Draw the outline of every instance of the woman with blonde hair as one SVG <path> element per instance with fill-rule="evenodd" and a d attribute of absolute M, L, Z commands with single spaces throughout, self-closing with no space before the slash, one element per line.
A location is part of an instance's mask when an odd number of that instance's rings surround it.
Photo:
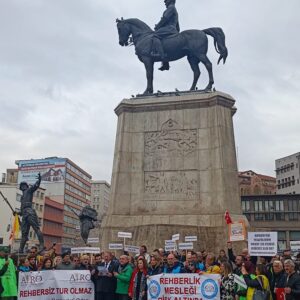
<path fill-rule="evenodd" d="M 235 298 L 236 284 L 234 280 L 234 277 L 231 264 L 227 262 L 222 262 L 220 266 L 221 278 L 221 285 L 220 289 L 221 295 L 221 300 L 234 300 Z"/>

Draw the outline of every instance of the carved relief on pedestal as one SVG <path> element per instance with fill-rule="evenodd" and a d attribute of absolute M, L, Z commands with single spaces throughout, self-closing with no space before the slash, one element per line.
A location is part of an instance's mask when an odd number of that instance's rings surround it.
<path fill-rule="evenodd" d="M 198 180 L 196 171 L 171 171 L 167 172 L 145 172 L 145 199 L 148 200 L 176 200 L 174 199 L 189 200 L 197 198 L 198 188 Z"/>
<path fill-rule="evenodd" d="M 183 156 L 189 153 L 194 151 L 197 147 L 197 130 L 183 130 L 179 129 L 178 123 L 170 118 L 169 120 L 162 125 L 161 131 L 155 132 L 145 133 L 145 155 L 155 156 L 172 155 L 179 155 Z"/>
<path fill-rule="evenodd" d="M 197 134 L 197 130 L 194 129 L 190 130 L 182 130 L 176 121 L 170 119 L 161 126 L 161 131 L 145 133 L 144 166 L 144 171 L 152 171 L 173 170 L 183 169 L 183 163 L 185 156 L 194 157 L 196 166 L 197 154 L 197 147 L 198 143 Z"/>

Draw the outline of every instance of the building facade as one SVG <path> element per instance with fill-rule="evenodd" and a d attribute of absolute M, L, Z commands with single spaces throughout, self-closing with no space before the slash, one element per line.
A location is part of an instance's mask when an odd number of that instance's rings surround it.
<path fill-rule="evenodd" d="M 248 195 L 268 195 L 275 194 L 276 192 L 276 178 L 274 177 L 269 176 L 256 173 L 251 170 L 240 172 L 239 173 L 238 178 L 239 182 L 240 194 L 241 196 Z"/>
<path fill-rule="evenodd" d="M 48 249 L 52 247 L 55 243 L 56 252 L 61 254 L 62 246 L 62 241 L 64 230 L 63 232 L 64 216 L 64 205 L 52 200 L 48 197 L 46 197 L 45 200 L 44 218 L 43 223 L 43 232 L 45 243 L 45 247 Z"/>
<path fill-rule="evenodd" d="M 110 184 L 105 181 L 92 181 L 91 192 L 91 198 L 92 206 L 98 213 L 98 215 L 99 225 L 102 221 L 104 214 L 105 216 L 108 210 L 110 195 Z"/>
<path fill-rule="evenodd" d="M 300 152 L 299 152 L 292 155 L 275 160 L 276 173 L 277 189 L 277 194 L 300 194 Z"/>
<path fill-rule="evenodd" d="M 248 218 L 252 231 L 278 231 L 279 250 L 283 250 L 289 248 L 289 241 L 300 241 L 300 194 L 284 195 L 277 194 L 275 195 L 268 195 L 246 196 L 241 197 L 243 213 Z"/>
<path fill-rule="evenodd" d="M 46 189 L 45 195 L 53 201 L 59 204 L 63 205 L 63 229 L 62 238 L 60 244 L 62 251 L 75 245 L 75 241 L 78 234 L 75 228 L 79 226 L 79 221 L 78 216 L 83 207 L 90 205 L 91 191 L 91 176 L 68 158 L 50 157 L 51 158 L 15 161 L 18 166 L 18 183 L 25 181 L 31 184 L 35 182 L 37 174 L 41 172 L 42 180 L 41 187 Z M 53 242 L 59 243 L 57 242 L 53 237 Z"/>

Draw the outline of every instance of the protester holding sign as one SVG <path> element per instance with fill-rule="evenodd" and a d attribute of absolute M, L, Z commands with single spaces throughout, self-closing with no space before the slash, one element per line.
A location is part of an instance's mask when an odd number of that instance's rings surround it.
<path fill-rule="evenodd" d="M 113 271 L 117 271 L 118 265 L 119 264 L 112 261 L 112 255 L 108 252 L 103 253 L 104 262 L 101 261 L 101 255 L 99 254 L 95 255 L 96 264 L 92 272 L 92 278 L 95 284 L 95 289 L 96 295 L 95 300 L 111 300 L 115 298 L 115 292 L 117 284 L 117 280 L 113 275 Z"/>

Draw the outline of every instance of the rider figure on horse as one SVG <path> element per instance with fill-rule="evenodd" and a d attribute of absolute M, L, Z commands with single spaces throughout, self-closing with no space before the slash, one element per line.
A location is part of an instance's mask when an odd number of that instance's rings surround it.
<path fill-rule="evenodd" d="M 178 34 L 180 32 L 180 28 L 179 23 L 178 14 L 177 10 L 175 6 L 176 0 L 164 0 L 165 4 L 167 8 L 164 12 L 162 17 L 159 23 L 155 25 L 155 34 L 156 40 L 155 38 L 156 47 L 158 50 L 158 55 L 161 56 L 162 62 L 162 66 L 158 69 L 162 71 L 167 70 L 170 68 L 168 59 L 165 54 L 164 51 L 162 43 L 162 39 Z"/>

